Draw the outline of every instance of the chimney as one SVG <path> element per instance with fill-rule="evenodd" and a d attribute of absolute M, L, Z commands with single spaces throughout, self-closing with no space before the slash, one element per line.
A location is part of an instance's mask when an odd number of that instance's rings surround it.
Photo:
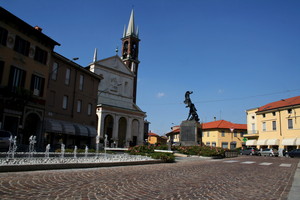
<path fill-rule="evenodd" d="M 42 32 L 42 28 L 38 26 L 36 26 L 33 28 L 39 31 Z"/>

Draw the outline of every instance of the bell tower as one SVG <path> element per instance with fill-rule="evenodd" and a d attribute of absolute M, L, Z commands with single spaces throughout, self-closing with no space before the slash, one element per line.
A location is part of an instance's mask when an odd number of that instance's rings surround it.
<path fill-rule="evenodd" d="M 122 39 L 122 54 L 121 58 L 126 66 L 135 74 L 134 80 L 133 93 L 133 100 L 135 104 L 136 102 L 137 84 L 138 66 L 140 62 L 138 59 L 139 48 L 139 44 L 140 40 L 139 37 L 138 28 L 135 27 L 134 20 L 134 10 L 132 10 L 131 13 L 127 29 L 126 31 L 126 25 L 124 26 L 124 30 Z"/>

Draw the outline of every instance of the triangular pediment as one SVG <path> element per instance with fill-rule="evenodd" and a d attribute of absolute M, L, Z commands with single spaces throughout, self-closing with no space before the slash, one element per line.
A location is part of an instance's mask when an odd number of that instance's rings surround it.
<path fill-rule="evenodd" d="M 95 62 L 96 66 L 99 65 L 107 68 L 108 69 L 114 70 L 130 75 L 135 75 L 131 71 L 124 63 L 120 58 L 120 57 L 116 55 L 116 56 L 111 57 L 101 60 Z"/>

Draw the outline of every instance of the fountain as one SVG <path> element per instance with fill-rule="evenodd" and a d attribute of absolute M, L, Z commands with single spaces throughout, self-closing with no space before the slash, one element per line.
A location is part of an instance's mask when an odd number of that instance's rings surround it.
<path fill-rule="evenodd" d="M 12 137 L 14 136 L 10 136 L 9 142 L 10 140 L 9 151 L 7 152 L 7 156 L 8 160 L 9 158 L 14 159 L 15 153 L 17 149 L 16 141 L 17 137 L 18 136 Z"/>
<path fill-rule="evenodd" d="M 34 153 L 35 153 L 35 146 L 36 140 L 36 136 L 31 135 L 29 138 L 29 148 L 28 157 L 31 158 L 32 158 Z"/>
<path fill-rule="evenodd" d="M 92 156 L 88 157 L 89 153 L 88 152 L 89 149 L 87 145 L 85 148 L 84 156 L 78 156 L 77 147 L 75 145 L 73 153 L 65 153 L 65 144 L 61 143 L 61 152 L 50 152 L 50 143 L 46 147 L 45 152 L 36 152 L 35 148 L 36 140 L 36 136 L 31 135 L 29 139 L 29 147 L 28 152 L 16 152 L 17 148 L 17 137 L 10 137 L 9 142 L 10 140 L 9 152 L 8 150 L 6 158 L 0 158 L 0 171 L 9 171 L 13 169 L 13 167 L 17 167 L 24 166 L 27 170 L 29 166 L 29 168 L 34 169 L 44 169 L 48 168 L 51 169 L 55 165 L 76 164 L 79 166 L 86 164 L 87 167 L 99 163 L 101 166 L 101 163 L 120 162 L 124 163 L 124 162 L 147 161 L 155 160 L 149 157 L 143 156 L 130 155 L 126 153 L 110 154 L 107 153 L 108 140 L 108 136 L 105 134 L 104 145 L 104 153 L 99 153 L 99 147 L 96 146 L 96 156 Z M 98 141 L 99 137 L 95 139 L 97 144 L 99 145 Z M 40 165 L 48 165 L 48 167 L 40 167 Z M 32 156 L 35 154 L 36 156 Z"/>
<path fill-rule="evenodd" d="M 88 146 L 86 144 L 85 151 L 85 158 L 87 158 L 88 154 Z"/>
<path fill-rule="evenodd" d="M 96 137 L 96 158 L 98 158 L 99 154 L 99 141 L 100 137 L 98 134 Z"/>
<path fill-rule="evenodd" d="M 61 144 L 61 153 L 60 157 L 63 161 L 64 158 L 65 150 L 65 146 L 62 142 Z"/>
<path fill-rule="evenodd" d="M 49 143 L 46 147 L 45 155 L 45 159 L 46 158 L 50 159 L 49 158 L 50 145 Z"/>
<path fill-rule="evenodd" d="M 105 134 L 104 145 L 105 159 L 107 155 L 106 156 L 106 152 L 107 142 L 108 142 L 107 137 L 108 137 L 107 134 Z"/>
<path fill-rule="evenodd" d="M 74 159 L 78 158 L 77 157 L 77 146 L 75 144 L 73 153 L 74 155 Z"/>

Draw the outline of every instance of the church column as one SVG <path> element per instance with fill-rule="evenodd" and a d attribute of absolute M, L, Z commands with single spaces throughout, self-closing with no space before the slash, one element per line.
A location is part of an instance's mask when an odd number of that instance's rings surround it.
<path fill-rule="evenodd" d="M 97 135 L 100 136 L 101 139 L 105 138 L 104 137 L 104 129 L 103 131 L 104 127 L 104 122 L 105 116 L 100 109 L 98 110 L 97 108 L 98 123 L 97 131 Z"/>
<path fill-rule="evenodd" d="M 132 119 L 131 117 L 127 117 L 127 123 L 126 138 L 126 146 L 129 147 L 130 145 L 130 141 L 132 141 Z"/>
<path fill-rule="evenodd" d="M 112 138 L 115 143 L 116 141 L 116 146 L 118 142 L 118 131 L 119 125 L 118 127 L 119 123 L 119 120 L 120 116 L 116 115 L 114 115 L 114 121 L 113 130 L 113 134 Z"/>
<path fill-rule="evenodd" d="M 142 145 L 144 142 L 144 121 L 143 119 L 139 119 L 139 123 L 138 138 L 138 145 Z"/>

